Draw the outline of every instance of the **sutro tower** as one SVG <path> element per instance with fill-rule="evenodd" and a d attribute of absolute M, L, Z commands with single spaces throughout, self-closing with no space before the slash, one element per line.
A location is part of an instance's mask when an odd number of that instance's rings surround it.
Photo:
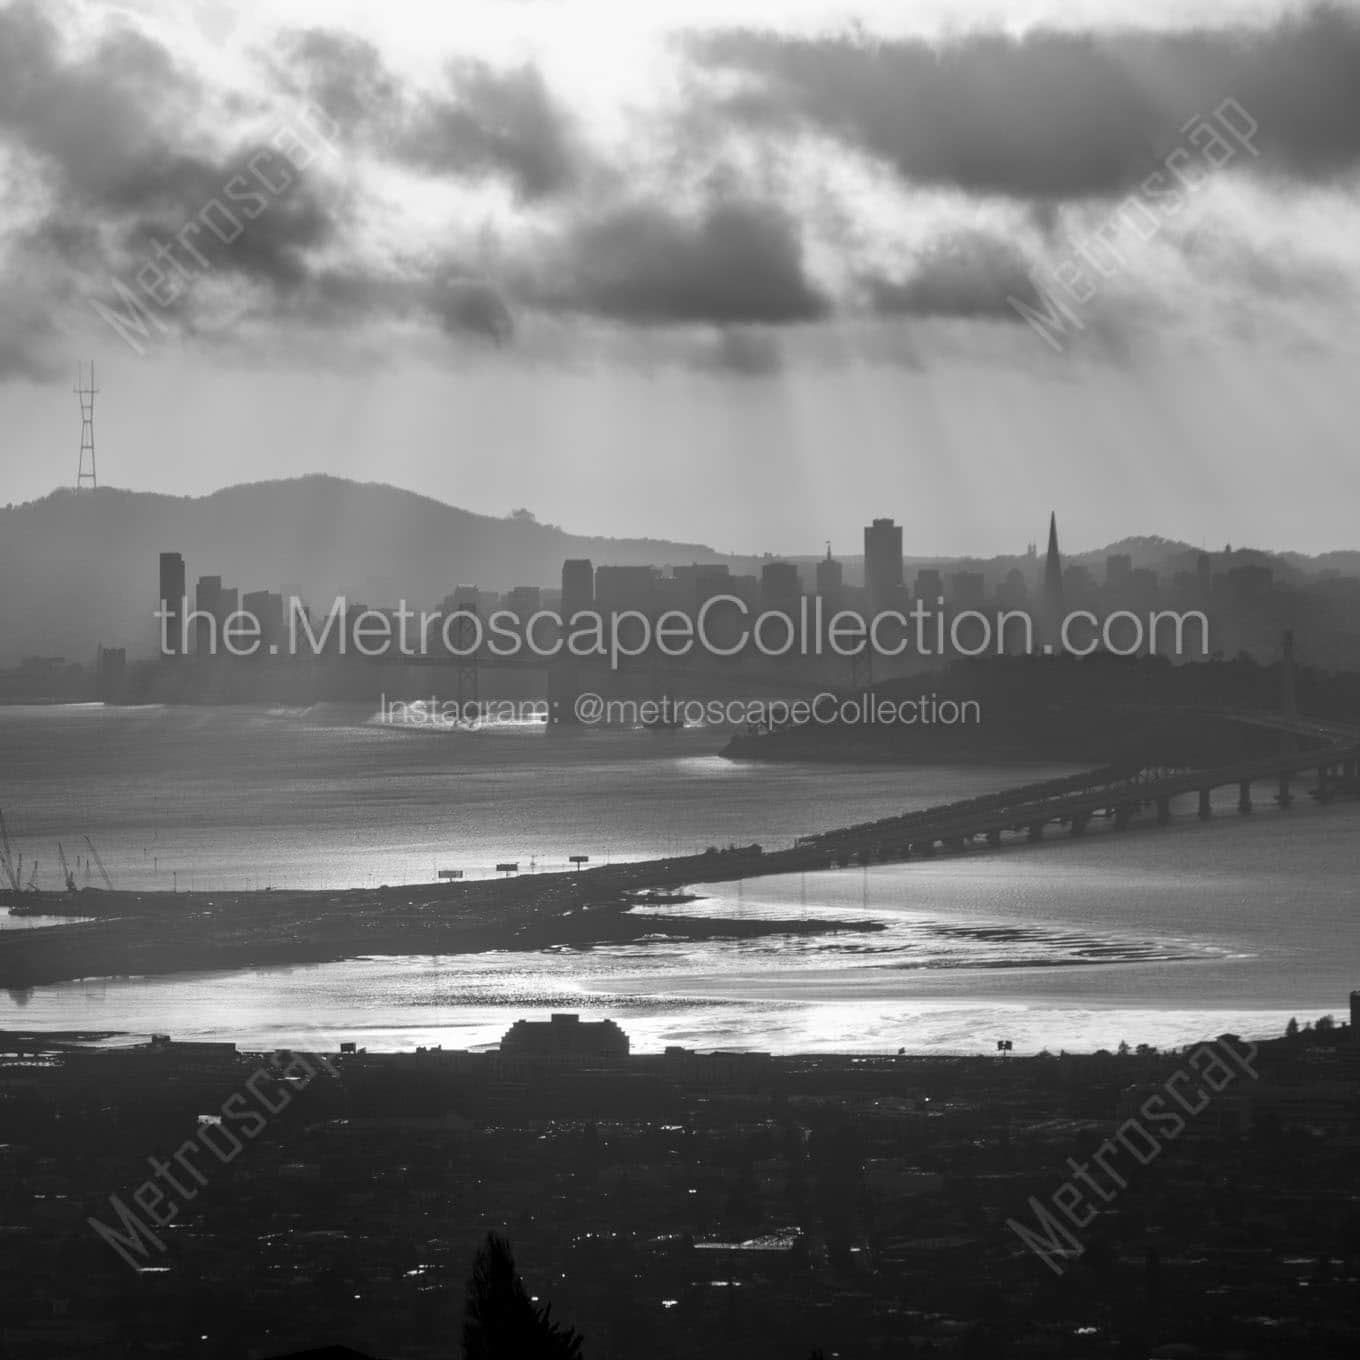
<path fill-rule="evenodd" d="M 94 366 L 92 360 L 89 367 L 89 379 L 86 385 L 81 365 L 77 365 L 77 379 L 73 390 L 79 399 L 82 413 L 82 429 L 76 490 L 95 489 L 97 484 L 93 426 L 94 398 L 99 390 L 94 384 Z"/>

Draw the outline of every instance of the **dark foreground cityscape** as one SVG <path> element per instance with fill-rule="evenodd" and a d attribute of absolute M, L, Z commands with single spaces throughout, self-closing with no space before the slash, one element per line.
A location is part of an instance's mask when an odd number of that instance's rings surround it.
<path fill-rule="evenodd" d="M 230 1043 L 151 1042 L 102 1052 L 81 1046 L 81 1036 L 5 1034 L 0 1042 L 0 1245 L 7 1358 L 200 1356 L 207 1360 L 254 1360 L 303 1353 L 431 1360 L 455 1357 L 901 1357 L 1338 1357 L 1352 1355 L 1359 1336 L 1360 1207 L 1353 1168 L 1360 1136 L 1358 991 L 1347 1024 L 1320 1017 L 1260 1045 L 1228 1035 L 1174 1054 L 1123 1045 L 1118 1052 L 975 1058 L 774 1057 L 756 1053 L 632 1053 L 620 1027 L 567 1014 L 514 1024 L 497 1052 L 366 1053 L 343 1041 L 332 1052 L 242 1054 Z"/>

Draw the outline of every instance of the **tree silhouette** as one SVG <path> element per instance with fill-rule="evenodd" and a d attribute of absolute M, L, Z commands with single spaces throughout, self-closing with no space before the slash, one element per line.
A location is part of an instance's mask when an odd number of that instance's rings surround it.
<path fill-rule="evenodd" d="M 535 1307 L 520 1279 L 508 1240 L 492 1232 L 477 1252 L 467 1284 L 463 1330 L 463 1360 L 582 1360 L 582 1339 L 575 1330 L 550 1320 L 551 1304 Z"/>

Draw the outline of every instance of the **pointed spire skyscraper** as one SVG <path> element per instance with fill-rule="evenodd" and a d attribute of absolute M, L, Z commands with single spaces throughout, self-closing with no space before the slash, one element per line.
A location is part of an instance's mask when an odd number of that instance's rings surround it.
<path fill-rule="evenodd" d="M 1062 641 L 1061 629 L 1066 614 L 1063 589 L 1062 566 L 1058 543 L 1055 512 L 1051 512 L 1048 542 L 1044 573 L 1042 600 L 1043 609 L 1042 628 L 1045 650 L 1055 654 L 1061 649 Z"/>

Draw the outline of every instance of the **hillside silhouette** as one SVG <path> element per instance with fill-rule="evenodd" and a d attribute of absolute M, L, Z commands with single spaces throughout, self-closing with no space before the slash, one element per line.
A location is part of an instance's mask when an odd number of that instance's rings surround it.
<path fill-rule="evenodd" d="M 59 490 L 42 499 L 0 511 L 0 665 L 31 655 L 60 655 L 87 662 L 99 645 L 127 646 L 131 655 L 150 655 L 155 647 L 158 553 L 164 549 L 184 554 L 191 598 L 195 579 L 216 574 L 242 591 L 296 587 L 305 599 L 328 604 L 338 593 L 377 607 L 406 599 L 413 608 L 433 607 L 460 583 L 498 591 L 520 584 L 543 585 L 558 583 L 564 558 L 587 557 L 598 563 L 630 564 L 733 561 L 700 544 L 577 536 L 525 516 L 495 519 L 389 486 L 315 475 L 295 479 L 238 485 L 201 497 L 178 497 L 101 487 L 91 494 Z"/>

